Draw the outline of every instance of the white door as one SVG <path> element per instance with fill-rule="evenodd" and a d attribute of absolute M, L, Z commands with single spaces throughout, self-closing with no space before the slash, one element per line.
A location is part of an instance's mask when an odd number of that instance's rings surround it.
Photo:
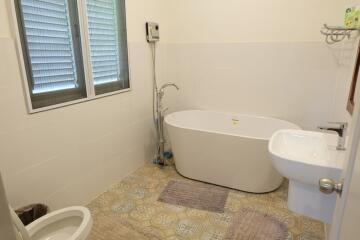
<path fill-rule="evenodd" d="M 330 230 L 330 240 L 356 240 L 360 239 L 360 166 L 360 94 L 357 94 L 355 101 L 356 104 L 352 121 L 352 130 L 350 136 L 350 140 L 344 168 L 342 175 L 344 182 L 342 194 L 338 196 L 334 215 Z M 358 81 L 356 89 L 356 93 L 360 93 L 360 85 Z"/>

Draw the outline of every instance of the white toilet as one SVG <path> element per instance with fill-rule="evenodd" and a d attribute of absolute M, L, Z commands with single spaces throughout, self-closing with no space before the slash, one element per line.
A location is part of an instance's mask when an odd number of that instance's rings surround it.
<path fill-rule="evenodd" d="M 10 208 L 15 229 L 19 240 L 85 240 L 88 236 L 90 232 L 92 225 L 92 220 L 90 212 L 87 208 L 83 207 L 69 207 L 52 212 L 38 219 L 25 227 L 12 208 Z"/>

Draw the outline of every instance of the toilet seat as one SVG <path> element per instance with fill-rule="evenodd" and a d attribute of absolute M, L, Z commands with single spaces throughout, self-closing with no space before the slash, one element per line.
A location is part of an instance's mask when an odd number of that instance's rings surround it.
<path fill-rule="evenodd" d="M 38 219 L 25 227 L 12 209 L 13 222 L 21 237 L 24 240 L 85 240 L 89 234 L 92 226 L 92 220 L 90 212 L 87 208 L 83 207 L 70 207 L 62 209 L 50 213 Z"/>

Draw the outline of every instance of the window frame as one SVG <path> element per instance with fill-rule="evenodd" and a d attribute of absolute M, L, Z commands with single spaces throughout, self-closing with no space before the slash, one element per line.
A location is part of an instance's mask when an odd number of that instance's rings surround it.
<path fill-rule="evenodd" d="M 28 113 L 31 114 L 46 111 L 76 104 L 123 93 L 132 91 L 131 63 L 130 52 L 128 37 L 128 28 L 127 7 L 126 0 L 124 0 L 124 18 L 126 31 L 125 32 L 126 36 L 124 36 L 127 45 L 128 75 L 128 88 L 117 90 L 111 92 L 96 94 L 92 71 L 91 54 L 88 24 L 87 7 L 86 0 L 74 0 L 77 4 L 77 9 L 80 38 L 81 48 L 81 56 L 84 74 L 84 79 L 86 95 L 84 98 L 78 99 L 43 107 L 34 108 L 32 102 L 32 94 L 28 77 L 29 72 L 26 66 L 28 59 L 26 48 L 22 42 L 22 34 L 21 23 L 18 18 L 18 13 L 16 0 L 11 0 L 12 27 L 14 34 L 14 38 L 18 57 L 18 61 L 21 75 Z M 73 91 L 74 90 L 62 90 L 54 94 L 50 93 L 44 93 L 40 95 L 55 95 Z"/>

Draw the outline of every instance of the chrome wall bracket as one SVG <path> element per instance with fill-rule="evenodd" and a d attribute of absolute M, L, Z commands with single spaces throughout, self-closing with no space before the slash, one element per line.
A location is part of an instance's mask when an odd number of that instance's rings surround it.
<path fill-rule="evenodd" d="M 320 30 L 321 34 L 325 35 L 326 38 L 325 39 L 326 43 L 330 44 L 334 44 L 342 41 L 347 38 L 348 40 L 351 36 L 352 32 L 356 31 L 359 32 L 360 30 L 360 28 L 350 28 L 338 26 L 329 26 L 326 24 L 324 24 L 323 28 Z"/>

